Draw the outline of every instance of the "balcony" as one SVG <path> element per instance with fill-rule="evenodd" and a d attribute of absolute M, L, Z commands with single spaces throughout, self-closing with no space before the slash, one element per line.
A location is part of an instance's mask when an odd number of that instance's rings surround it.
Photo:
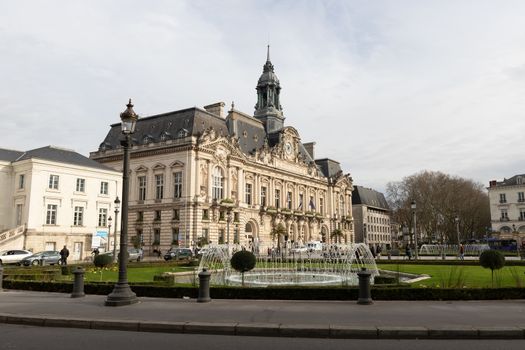
<path fill-rule="evenodd" d="M 509 218 L 507 217 L 501 217 L 500 220 L 501 222 L 508 221 L 509 221 Z"/>
<path fill-rule="evenodd" d="M 505 200 L 500 199 L 499 202 L 501 204 L 505 204 L 508 202 Z"/>

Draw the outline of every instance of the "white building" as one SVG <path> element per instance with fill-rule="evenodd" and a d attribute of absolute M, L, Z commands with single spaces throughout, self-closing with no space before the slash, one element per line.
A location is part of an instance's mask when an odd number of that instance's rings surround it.
<path fill-rule="evenodd" d="M 380 247 L 385 251 L 387 247 L 391 247 L 392 242 L 390 214 L 390 210 L 387 202 L 383 194 L 375 190 L 359 186 L 354 186 L 352 197 L 352 209 L 354 221 L 356 242 L 361 242 L 366 243 L 371 247 L 375 248 Z"/>
<path fill-rule="evenodd" d="M 115 224 L 114 201 L 121 192 L 121 173 L 98 163 L 73 151 L 49 146 L 24 152 L 0 149 L 0 195 L 2 199 L 0 203 L 0 250 L 9 249 L 28 249 L 36 252 L 44 250 L 60 250 L 65 244 L 70 251 L 70 260 L 81 260 L 90 254 L 94 242 L 96 246 L 100 240 L 105 244 L 112 243 L 115 232 L 111 232 L 111 242 L 107 242 L 108 236 L 108 219 L 111 215 Z"/>
<path fill-rule="evenodd" d="M 490 205 L 492 236 L 504 239 L 516 239 L 518 246 L 525 242 L 525 174 L 521 174 L 502 181 L 493 180 L 489 182 L 488 190 Z"/>

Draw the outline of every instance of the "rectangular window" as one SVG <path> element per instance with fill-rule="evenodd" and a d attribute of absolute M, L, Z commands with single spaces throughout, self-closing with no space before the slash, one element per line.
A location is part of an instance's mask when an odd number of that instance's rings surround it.
<path fill-rule="evenodd" d="M 262 188 L 261 186 L 261 193 L 260 198 L 261 206 L 265 206 L 264 207 L 267 205 L 266 198 L 267 188 L 263 186 Z"/>
<path fill-rule="evenodd" d="M 20 226 L 22 224 L 22 220 L 23 206 L 22 204 L 17 204 L 16 207 L 16 226 Z"/>
<path fill-rule="evenodd" d="M 280 208 L 280 191 L 281 190 L 277 189 L 275 191 L 275 206 L 277 209 Z"/>
<path fill-rule="evenodd" d="M 250 205 L 252 204 L 252 185 L 250 184 L 246 184 L 245 189 L 245 202 Z"/>
<path fill-rule="evenodd" d="M 225 242 L 225 238 L 224 229 L 219 229 L 218 245 L 219 244 L 224 244 Z"/>
<path fill-rule="evenodd" d="M 52 204 L 48 204 L 47 207 L 46 220 L 46 224 L 49 225 L 56 225 L 57 219 L 57 205 Z"/>
<path fill-rule="evenodd" d="M 154 231 L 154 238 L 153 236 L 154 241 L 153 241 L 152 245 L 159 245 L 160 243 L 160 230 L 159 228 L 155 228 Z"/>
<path fill-rule="evenodd" d="M 147 186 L 146 176 L 139 176 L 138 179 L 138 191 L 139 189 L 138 199 L 139 201 L 143 201 L 146 200 L 146 184 Z"/>
<path fill-rule="evenodd" d="M 182 196 L 182 185 L 183 187 L 182 178 L 182 172 L 177 172 L 175 173 L 174 174 L 174 198 L 181 198 Z"/>
<path fill-rule="evenodd" d="M 525 221 L 525 209 L 520 209 L 520 216 L 519 220 L 521 221 Z"/>
<path fill-rule="evenodd" d="M 76 206 L 74 209 L 74 216 L 73 225 L 76 226 L 81 226 L 83 225 L 83 221 L 84 207 Z"/>
<path fill-rule="evenodd" d="M 107 219 L 108 209 L 106 208 L 99 208 L 98 225 L 100 227 L 106 227 L 107 225 Z"/>
<path fill-rule="evenodd" d="M 156 190 L 156 199 L 159 200 L 163 198 L 163 194 L 164 176 L 161 174 L 157 174 L 156 176 L 155 174 Z"/>
<path fill-rule="evenodd" d="M 85 179 L 79 178 L 77 178 L 76 181 L 76 192 L 85 192 Z"/>
<path fill-rule="evenodd" d="M 107 195 L 108 195 L 109 191 L 108 190 L 108 182 L 101 182 L 100 190 L 100 194 Z"/>
<path fill-rule="evenodd" d="M 203 237 L 204 237 L 206 242 L 209 242 L 209 229 L 207 228 L 203 228 Z"/>
<path fill-rule="evenodd" d="M 142 211 L 138 211 L 137 214 L 137 221 L 138 221 L 142 222 L 144 218 L 144 213 Z"/>
<path fill-rule="evenodd" d="M 160 221 L 161 219 L 161 212 L 160 210 L 156 210 L 155 213 L 154 220 L 156 221 Z"/>
<path fill-rule="evenodd" d="M 506 203 L 506 194 L 502 193 L 501 195 L 500 193 L 500 203 Z"/>
<path fill-rule="evenodd" d="M 20 174 L 19 177 L 19 181 L 18 186 L 19 184 L 18 188 L 20 189 L 24 189 L 25 183 L 25 176 L 24 174 Z"/>
<path fill-rule="evenodd" d="M 172 245 L 174 245 L 178 246 L 179 244 L 179 229 L 178 227 L 176 228 L 172 228 Z"/>
<path fill-rule="evenodd" d="M 525 200 L 524 192 L 518 192 L 518 202 L 524 202 Z"/>
<path fill-rule="evenodd" d="M 506 209 L 502 209 L 501 212 L 501 220 L 504 221 L 508 220 L 508 213 Z"/>
<path fill-rule="evenodd" d="M 324 198 L 319 198 L 319 212 L 320 214 L 324 214 Z"/>
<path fill-rule="evenodd" d="M 209 220 L 209 218 L 208 209 L 203 209 L 202 214 L 202 220 Z"/>
<path fill-rule="evenodd" d="M 288 209 L 292 209 L 292 192 L 288 192 L 287 195 L 287 207 Z"/>
<path fill-rule="evenodd" d="M 299 201 L 298 210 L 303 210 L 303 199 L 304 197 L 302 193 L 300 193 L 299 196 Z"/>
<path fill-rule="evenodd" d="M 59 186 L 59 176 L 57 175 L 50 175 L 49 180 L 48 188 L 58 190 Z"/>
<path fill-rule="evenodd" d="M 178 209 L 173 209 L 172 216 L 172 220 L 180 220 L 180 210 Z"/>
<path fill-rule="evenodd" d="M 238 244 L 240 243 L 240 239 L 239 230 L 240 229 L 236 228 L 234 230 L 234 244 Z"/>
<path fill-rule="evenodd" d="M 315 206 L 314 197 L 312 196 L 310 196 L 308 207 L 309 207 L 309 211 L 315 211 L 316 207 Z"/>

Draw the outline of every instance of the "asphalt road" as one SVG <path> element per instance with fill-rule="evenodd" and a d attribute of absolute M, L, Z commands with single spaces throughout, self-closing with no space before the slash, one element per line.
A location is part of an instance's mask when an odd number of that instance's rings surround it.
<path fill-rule="evenodd" d="M 0 324 L 0 350 L 41 350 L 45 349 L 64 350 L 122 349 L 131 350 L 158 349 L 219 349 L 282 350 L 299 349 L 303 350 L 318 349 L 328 350 L 349 349 L 369 350 L 382 349 L 391 349 L 410 350 L 414 349 L 437 350 L 452 350 L 456 349 L 467 350 L 521 350 L 525 348 L 525 340 L 365 340 L 343 339 L 326 339 L 250 337 L 178 334 L 145 333 L 135 332 L 94 330 L 63 328 L 49 328 L 4 324 Z"/>

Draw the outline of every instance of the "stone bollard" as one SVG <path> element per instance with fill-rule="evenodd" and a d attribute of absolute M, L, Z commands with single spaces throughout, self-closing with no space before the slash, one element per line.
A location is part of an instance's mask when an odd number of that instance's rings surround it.
<path fill-rule="evenodd" d="M 0 292 L 2 292 L 3 274 L 3 267 L 1 263 L 0 265 Z"/>
<path fill-rule="evenodd" d="M 357 304 L 366 305 L 372 304 L 373 302 L 371 297 L 371 293 L 370 284 L 371 273 L 363 267 L 360 272 L 357 273 L 359 280 L 359 292 Z"/>
<path fill-rule="evenodd" d="M 84 275 L 85 271 L 82 267 L 78 267 L 73 271 L 74 277 L 74 281 L 72 295 L 71 293 L 71 298 L 85 297 L 84 288 Z"/>
<path fill-rule="evenodd" d="M 210 294 L 210 278 L 211 274 L 206 268 L 202 268 L 204 269 L 198 274 L 199 280 L 199 285 L 197 302 L 209 302 L 211 301 Z"/>

